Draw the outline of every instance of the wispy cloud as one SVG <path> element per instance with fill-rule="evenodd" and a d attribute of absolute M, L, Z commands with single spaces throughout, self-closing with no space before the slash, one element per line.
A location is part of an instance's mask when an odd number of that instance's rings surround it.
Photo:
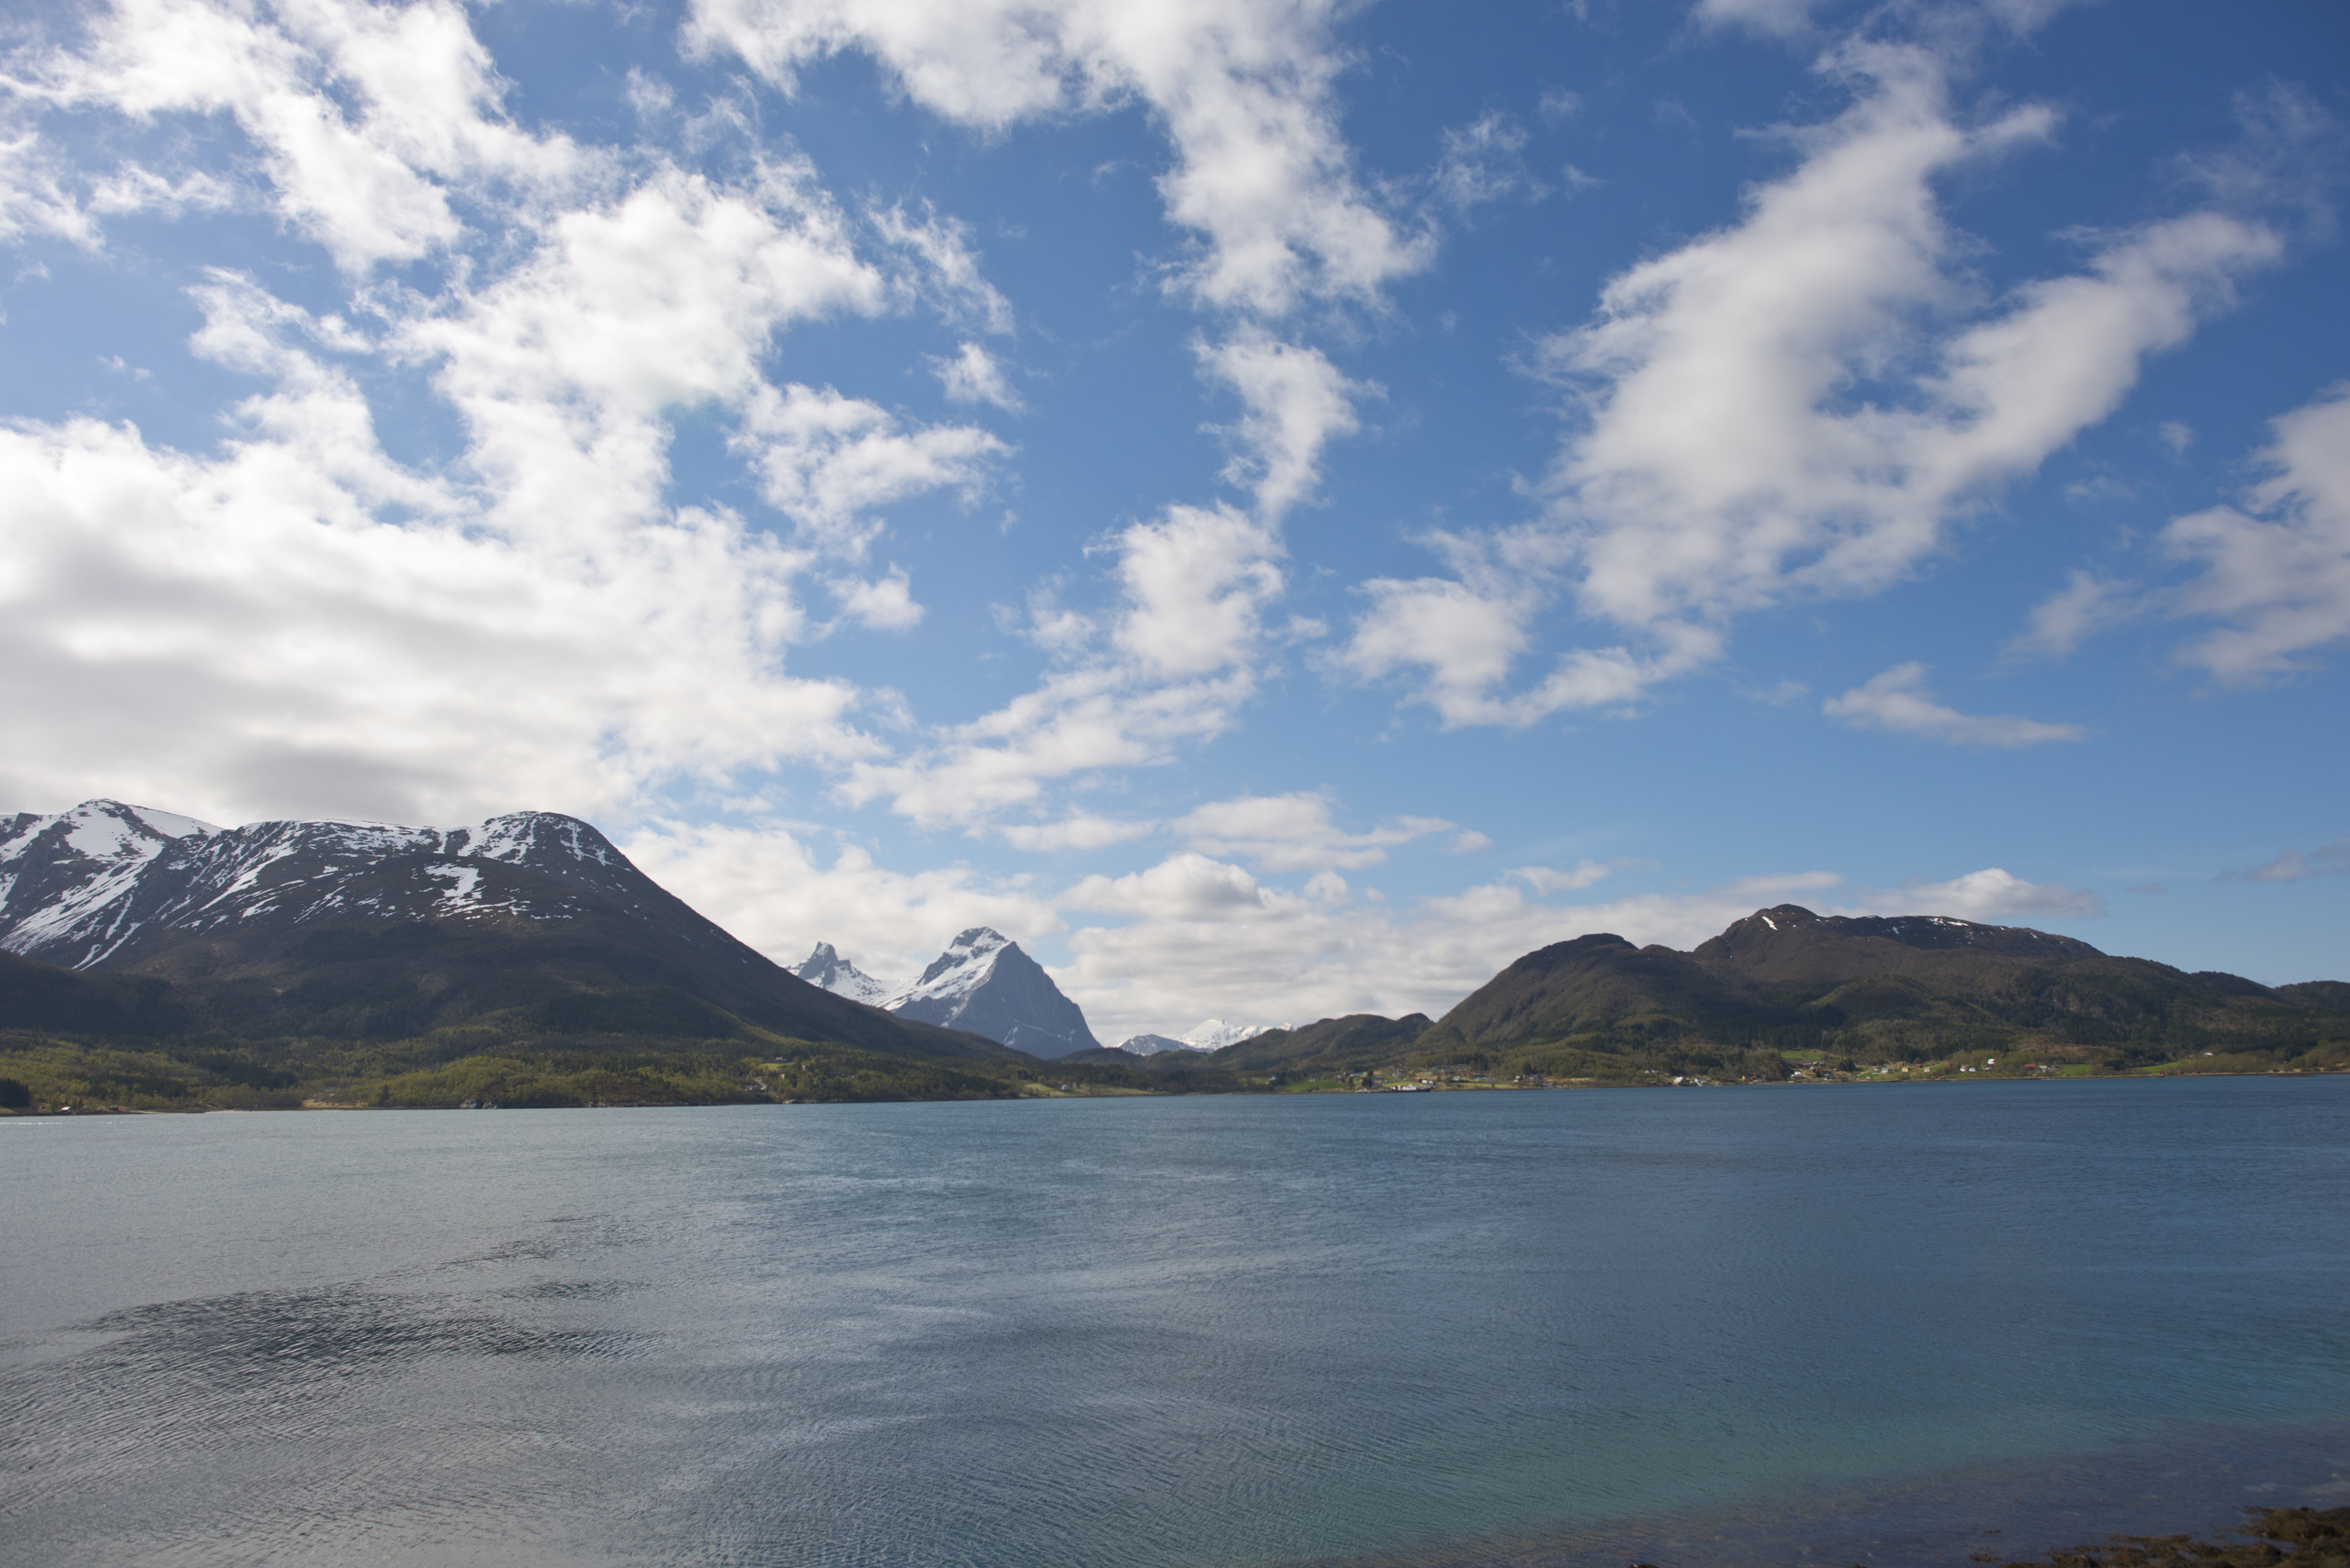
<path fill-rule="evenodd" d="M 1963 746 L 2010 749 L 2054 742 L 2080 740 L 2088 732 L 2079 724 L 2045 722 L 2012 715 L 1970 715 L 1936 701 L 1925 687 L 1926 665 L 1913 661 L 1894 667 L 1822 705 L 1825 715 L 1854 728 L 1878 729 Z"/>

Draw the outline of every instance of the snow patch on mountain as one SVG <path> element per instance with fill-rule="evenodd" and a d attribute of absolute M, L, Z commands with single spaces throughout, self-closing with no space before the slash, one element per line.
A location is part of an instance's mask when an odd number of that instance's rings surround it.
<path fill-rule="evenodd" d="M 1245 1024 L 1233 1023 L 1216 1018 L 1208 1018 L 1180 1037 L 1183 1044 L 1201 1051 L 1212 1051 L 1249 1039 L 1275 1029 L 1286 1029 L 1289 1025 L 1263 1023 Z"/>
<path fill-rule="evenodd" d="M 831 943 L 817 942 L 808 959 L 792 971 L 798 978 L 825 990 L 869 1005 L 883 1006 L 891 995 L 890 988 L 840 957 Z"/>

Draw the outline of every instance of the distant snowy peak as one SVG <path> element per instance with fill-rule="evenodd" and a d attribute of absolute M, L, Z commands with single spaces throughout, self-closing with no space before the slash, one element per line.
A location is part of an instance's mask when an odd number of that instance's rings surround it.
<path fill-rule="evenodd" d="M 882 1005 L 890 996 L 889 988 L 841 958 L 830 943 L 816 943 L 809 958 L 793 972 L 800 979 L 827 991 L 870 1005 Z"/>
<path fill-rule="evenodd" d="M 889 996 L 880 1005 L 909 1019 L 975 1033 L 1040 1057 L 1054 1058 L 1098 1046 L 1076 1004 L 1064 996 L 1041 967 L 1009 939 L 987 927 L 964 929 L 913 982 Z"/>
<path fill-rule="evenodd" d="M 882 1005 L 896 1012 L 910 1002 L 962 997 L 984 984 L 993 973 L 996 961 L 1005 950 L 1018 952 L 1016 944 L 991 928 L 965 929 L 917 979 L 892 994 Z"/>
<path fill-rule="evenodd" d="M 1238 1024 L 1213 1018 L 1202 1021 L 1180 1037 L 1181 1044 L 1199 1050 L 1212 1051 L 1249 1039 L 1275 1029 L 1286 1029 L 1286 1024 Z"/>
<path fill-rule="evenodd" d="M 1197 1052 L 1202 1049 L 1186 1041 L 1160 1034 L 1146 1033 L 1130 1037 L 1119 1043 L 1116 1049 L 1139 1055 L 1152 1055 L 1170 1051 Z"/>

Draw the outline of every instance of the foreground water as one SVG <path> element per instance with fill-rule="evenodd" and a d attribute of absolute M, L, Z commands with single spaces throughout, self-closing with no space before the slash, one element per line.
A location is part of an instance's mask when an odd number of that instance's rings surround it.
<path fill-rule="evenodd" d="M 2108 1529 L 2221 1526 L 2242 1503 L 2350 1503 L 2350 1078 L 603 1111 L 130 1117 L 0 1122 L 0 1561 L 31 1563 L 713 1563 L 1184 1568 L 1337 1559 L 1440 1563 L 1897 1565 L 2022 1553 Z"/>

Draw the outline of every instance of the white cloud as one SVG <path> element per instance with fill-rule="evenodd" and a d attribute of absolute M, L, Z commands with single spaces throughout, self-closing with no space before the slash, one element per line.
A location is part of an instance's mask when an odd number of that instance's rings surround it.
<path fill-rule="evenodd" d="M 1238 857 L 1266 871 L 1279 872 L 1338 868 L 1359 869 L 1384 863 L 1391 847 L 1456 826 L 1439 818 L 1406 817 L 1357 835 L 1341 831 L 1331 819 L 1332 802 L 1326 795 L 1312 791 L 1274 796 L 1243 796 L 1201 805 L 1170 826 L 1187 838 L 1193 848 L 1212 855 Z"/>
<path fill-rule="evenodd" d="M 1432 249 L 1426 235 L 1402 234 L 1355 180 L 1331 88 L 1344 59 L 1329 35 L 1339 0 L 696 0 L 688 41 L 735 53 L 784 92 L 795 90 L 797 67 L 835 51 L 864 50 L 881 63 L 913 100 L 946 119 L 991 133 L 1031 119 L 1142 102 L 1166 130 L 1177 156 L 1158 184 L 1170 221 L 1204 237 L 1204 252 L 1175 276 L 1202 304 L 1277 316 L 1309 299 L 1375 300 L 1387 281 L 1424 267 Z"/>
<path fill-rule="evenodd" d="M 1796 36 L 1810 29 L 1811 13 L 1817 0 L 1699 0 L 1693 14 L 1702 23 L 1714 26 L 1734 26 L 1773 36 Z"/>
<path fill-rule="evenodd" d="M 2004 645 L 2003 655 L 2012 659 L 2058 659 L 2070 656 L 2084 640 L 2102 630 L 2137 618 L 2145 608 L 2132 584 L 2101 579 L 2082 569 L 2069 572 L 2066 586 L 2033 607 L 2023 628 Z"/>
<path fill-rule="evenodd" d="M 1119 535 L 1114 547 L 1127 605 L 1111 635 L 1119 649 L 1147 675 L 1161 679 L 1197 678 L 1248 660 L 1263 634 L 1263 613 L 1283 589 L 1280 541 L 1269 527 L 1229 508 L 1171 506 L 1160 521 L 1132 525 Z"/>
<path fill-rule="evenodd" d="M 1613 867 L 1586 859 L 1570 871 L 1564 872 L 1543 867 L 1511 867 L 1505 875 L 1523 882 L 1536 894 L 1545 897 L 1566 891 L 1575 891 L 1592 885 L 1610 875 Z"/>
<path fill-rule="evenodd" d="M 1348 380 L 1317 349 L 1283 343 L 1258 329 L 1245 328 L 1213 348 L 1200 340 L 1193 347 L 1208 375 L 1238 392 L 1247 411 L 1238 424 L 1225 432 L 1242 450 L 1223 474 L 1228 481 L 1254 489 L 1259 516 L 1272 521 L 1310 496 L 1320 477 L 1320 452 L 1331 439 L 1354 433 L 1360 426 L 1352 401 L 1357 395 L 1381 395 L 1383 388 Z"/>
<path fill-rule="evenodd" d="M 1255 687 L 1246 672 L 1227 672 L 1188 680 L 1152 681 L 1118 662 L 1098 662 L 1050 675 L 1035 688 L 980 719 L 945 730 L 931 747 L 900 758 L 857 763 L 839 792 L 852 805 L 887 797 L 892 809 L 924 826 L 951 825 L 977 827 L 1013 807 L 1034 807 L 1047 783 L 1109 769 L 1161 765 L 1172 761 L 1179 743 L 1202 742 L 1223 732 Z"/>
<path fill-rule="evenodd" d="M 1934 315 L 1970 311 L 1951 262 L 1964 245 L 1941 222 L 1932 190 L 1937 175 L 2048 134 L 2051 116 L 2026 107 L 1979 129 L 1954 123 L 1935 63 L 1914 49 L 1845 49 L 1839 67 L 1862 86 L 1859 100 L 1837 120 L 1804 134 L 1805 161 L 1788 178 L 1754 192 L 1744 222 L 1634 268 L 1607 286 L 1597 321 L 1549 343 L 1548 366 L 1581 390 L 1591 418 L 1553 474 L 1556 518 L 1574 545 L 1585 611 L 1637 628 L 1680 618 L 1716 622 L 1797 593 L 1867 594 L 1898 578 L 1939 548 L 1945 522 L 1971 495 L 2023 472 L 2116 406 L 2147 353 L 2182 341 L 2200 316 L 2226 303 L 2234 275 L 2278 258 L 2282 244 L 2272 231 L 2213 212 L 2108 238 L 2083 274 L 2026 285 L 1990 314 L 1943 336 L 1920 334 Z M 1849 391 L 1874 380 L 1891 384 L 1883 401 Z"/>
<path fill-rule="evenodd" d="M 72 176 L 34 130 L 0 120 L 0 241 L 16 242 L 29 234 L 47 234 L 89 248 L 99 243 L 98 228 L 69 185 Z"/>
<path fill-rule="evenodd" d="M 1372 579 L 1358 589 L 1369 602 L 1346 645 L 1325 658 L 1326 667 L 1360 680 L 1376 680 L 1407 671 L 1423 671 L 1412 699 L 1434 708 L 1447 729 L 1468 725 L 1525 727 L 1560 711 L 1621 705 L 1635 701 L 1655 684 L 1699 667 L 1717 655 L 1718 637 L 1705 628 L 1681 626 L 1659 628 L 1657 651 L 1642 654 L 1624 646 L 1573 649 L 1560 656 L 1540 685 L 1497 697 L 1517 659 L 1534 646 L 1533 626 L 1551 597 L 1543 576 L 1546 541 L 1536 533 L 1495 535 L 1489 551 L 1467 540 L 1444 540 L 1461 578 Z"/>
<path fill-rule="evenodd" d="M 525 805 L 588 812 L 621 808 L 658 784 L 805 760 L 839 765 L 877 751 L 849 722 L 853 688 L 784 675 L 781 654 L 805 628 L 791 586 L 807 560 L 722 513 L 691 510 L 644 518 L 626 532 L 507 529 L 496 506 L 390 461 L 354 380 L 304 344 L 344 336 L 234 278 L 200 291 L 209 318 L 198 348 L 274 384 L 238 405 L 234 432 L 215 458 L 151 445 L 134 429 L 82 420 L 1 430 L 0 656 L 19 680 L 0 795 L 59 803 L 99 794 L 166 799 L 216 821 L 315 812 L 442 822 Z"/>
<path fill-rule="evenodd" d="M 1143 871 L 1118 877 L 1091 875 L 1060 894 L 1055 901 L 1064 909 L 1139 916 L 1156 919 L 1211 919 L 1228 912 L 1265 908 L 1265 896 L 1251 875 L 1241 867 L 1219 862 L 1201 854 L 1188 852 L 1173 856 Z"/>
<path fill-rule="evenodd" d="M 1155 830 L 1151 822 L 1120 821 L 1078 811 L 1053 823 L 1002 826 L 996 830 L 1015 847 L 1036 853 L 1097 849 L 1140 837 Z"/>
<path fill-rule="evenodd" d="M 668 475 L 666 412 L 686 406 L 771 404 L 757 365 L 774 333 L 793 323 L 841 312 L 874 314 L 886 303 L 882 275 L 856 254 L 847 223 L 804 161 L 763 163 L 745 184 L 728 186 L 663 166 L 622 198 L 567 212 L 551 222 L 544 244 L 508 274 L 403 323 L 397 342 L 405 354 L 439 361 L 435 386 L 464 419 L 473 442 L 469 459 L 497 493 L 496 514 L 513 530 L 626 529 L 657 511 Z"/>
<path fill-rule="evenodd" d="M 964 342 L 954 358 L 932 358 L 929 360 L 949 400 L 960 403 L 984 403 L 1013 413 L 1020 412 L 1024 405 L 1005 377 L 1002 364 L 977 342 Z"/>
<path fill-rule="evenodd" d="M 2287 848 L 2270 861 L 2248 872 L 2229 874 L 2221 879 L 2279 883 L 2294 882 L 2314 875 L 2350 876 L 2350 836 L 2344 836 L 2321 847 L 2305 853 L 2298 848 Z"/>
<path fill-rule="evenodd" d="M 37 62 L 26 87 L 46 102 L 66 108 L 105 107 L 145 122 L 161 115 L 228 113 L 257 150 L 282 213 L 354 273 L 383 261 L 411 260 L 456 243 L 465 226 L 451 199 L 455 188 L 501 187 L 524 201 L 565 192 L 603 174 L 598 161 L 561 136 L 534 137 L 511 125 L 499 108 L 502 87 L 461 5 L 436 0 L 397 5 L 312 1 L 260 14 L 245 7 L 192 0 L 121 0 L 89 17 L 82 51 L 56 50 Z"/>
<path fill-rule="evenodd" d="M 2272 422 L 2278 439 L 2260 456 L 2272 476 L 2252 491 L 2244 511 L 2224 506 L 2177 520 L 2166 529 L 2162 542 L 2171 556 L 2201 564 L 2201 575 L 2184 587 L 2176 610 L 2225 623 L 2183 649 L 2180 657 L 2229 683 L 2248 684 L 2275 680 L 2306 667 L 2306 654 L 2350 636 L 2350 386 L 2345 384 Z"/>
<path fill-rule="evenodd" d="M 730 446 L 749 455 L 763 477 L 761 494 L 774 508 L 835 549 L 859 552 L 880 526 L 868 513 L 941 487 L 960 490 L 967 505 L 980 498 L 993 462 L 1010 450 L 988 431 L 972 426 L 906 427 L 891 412 L 869 401 L 795 384 L 778 389 L 763 384 L 753 392 Z"/>
<path fill-rule="evenodd" d="M 1366 679 L 1426 668 L 1418 696 L 1451 723 L 1524 723 L 1565 707 L 1619 701 L 1714 659 L 1731 619 L 1795 597 L 1873 594 L 1913 571 L 1941 549 L 1950 522 L 2114 410 L 2147 355 L 2176 345 L 2231 300 L 2234 279 L 2282 255 L 2282 239 L 2268 227 L 2214 209 L 2097 237 L 2085 270 L 1981 300 L 1961 268 L 1971 244 L 1941 219 L 1936 181 L 2051 133 L 2054 115 L 2027 106 L 1976 126 L 1954 117 L 1939 62 L 1916 47 L 1850 44 L 1827 55 L 1822 68 L 1855 89 L 1854 104 L 1831 122 L 1783 133 L 1804 156 L 1792 173 L 1751 192 L 1742 221 L 1629 269 L 1607 286 L 1595 320 L 1547 340 L 1537 362 L 1575 397 L 1584 418 L 1546 479 L 1547 512 L 1541 523 L 1444 544 L 1461 580 L 1377 581 L 1344 665 Z M 1497 696 L 1552 597 L 1565 587 L 1584 617 L 1631 634 L 1627 645 L 1572 653 L 1539 689 Z"/>
<path fill-rule="evenodd" d="M 2010 749 L 2050 742 L 2080 740 L 2087 733 L 2080 724 L 2043 722 L 2012 715 L 1967 715 L 1935 701 L 1923 684 L 1927 667 L 1916 660 L 1893 667 L 1863 684 L 1823 703 L 1823 713 L 1855 728 L 1879 729 L 1970 747 Z"/>
<path fill-rule="evenodd" d="M 895 566 L 878 578 L 830 577 L 825 585 L 840 607 L 842 615 L 870 630 L 909 631 L 921 621 L 925 608 L 911 598 L 910 576 Z"/>
<path fill-rule="evenodd" d="M 917 295 L 930 300 L 946 318 L 1002 336 L 1014 330 L 1014 314 L 1010 303 L 982 272 L 977 254 L 970 248 L 968 225 L 951 218 L 941 218 L 926 202 L 920 219 L 914 218 L 900 205 L 880 210 L 872 217 L 876 227 L 889 244 L 908 253 L 918 263 L 917 274 L 902 282 Z"/>
<path fill-rule="evenodd" d="M 2095 892 L 2053 884 L 2033 884 L 1995 867 L 1939 883 L 1912 878 L 1894 888 L 1863 894 L 1856 910 L 1885 915 L 1939 915 L 1988 923 L 2003 917 L 2078 918 L 2104 915 L 2105 902 Z"/>
<path fill-rule="evenodd" d="M 1513 118 L 1496 111 L 1490 111 L 1466 126 L 1445 130 L 1440 137 L 1442 154 L 1432 182 L 1437 200 L 1460 213 L 1523 193 L 1535 201 L 1547 192 L 1527 170 L 1522 154 L 1529 137 Z"/>

